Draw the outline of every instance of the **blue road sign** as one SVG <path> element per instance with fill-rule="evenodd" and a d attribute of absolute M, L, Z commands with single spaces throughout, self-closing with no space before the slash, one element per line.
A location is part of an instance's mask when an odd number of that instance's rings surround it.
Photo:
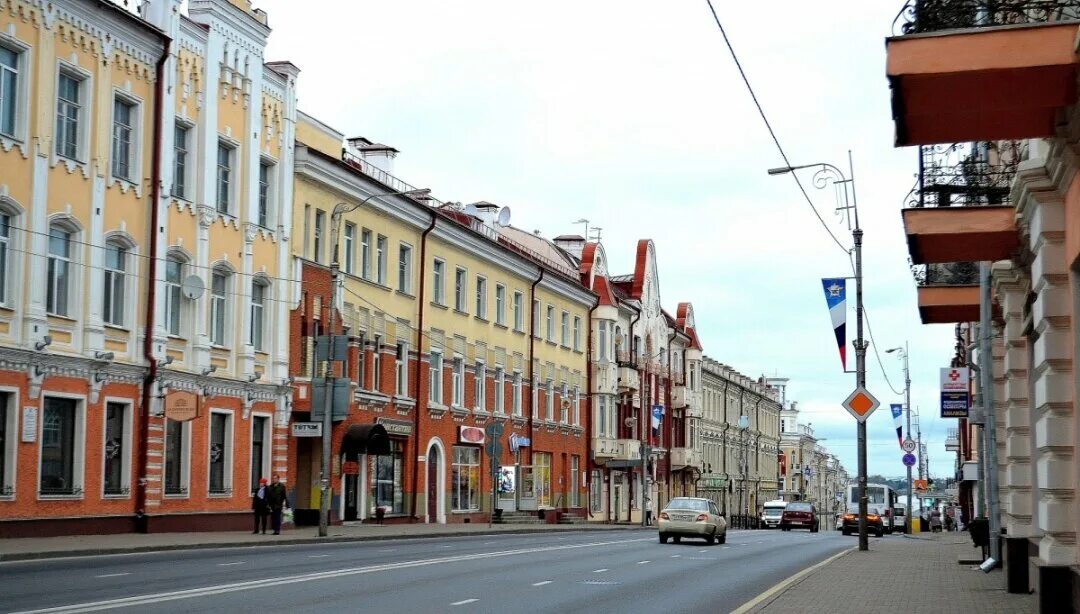
<path fill-rule="evenodd" d="M 902 461 L 905 466 L 911 467 L 915 465 L 917 461 L 915 455 L 910 453 L 906 453 L 902 458 Z"/>

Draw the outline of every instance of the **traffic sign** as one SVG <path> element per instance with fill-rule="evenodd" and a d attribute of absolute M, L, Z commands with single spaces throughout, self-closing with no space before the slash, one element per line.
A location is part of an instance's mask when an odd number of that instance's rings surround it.
<path fill-rule="evenodd" d="M 915 465 L 917 461 L 915 456 L 911 453 L 903 454 L 902 460 L 903 464 L 908 467 L 911 467 Z"/>
<path fill-rule="evenodd" d="M 868 391 L 862 387 L 857 387 L 841 405 L 860 422 L 865 422 L 868 417 L 880 404 L 878 400 Z"/>
<path fill-rule="evenodd" d="M 915 479 L 917 480 L 913 480 L 913 484 L 914 490 L 920 494 L 925 493 L 928 489 L 927 480 Z"/>
<path fill-rule="evenodd" d="M 902 444 L 902 449 L 906 452 L 910 453 L 915 451 L 917 445 L 916 442 L 909 437 L 904 440 Z"/>

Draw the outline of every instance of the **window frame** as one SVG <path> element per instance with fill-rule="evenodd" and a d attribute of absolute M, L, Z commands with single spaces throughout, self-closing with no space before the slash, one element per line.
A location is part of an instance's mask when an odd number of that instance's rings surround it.
<path fill-rule="evenodd" d="M 190 173 L 189 155 L 193 153 L 193 144 L 191 138 L 194 132 L 190 123 L 175 120 L 174 124 L 173 153 L 173 181 L 170 193 L 172 197 L 187 201 L 191 200 L 188 192 Z M 183 135 L 183 147 L 177 147 L 178 136 Z"/>
<path fill-rule="evenodd" d="M 361 260 L 360 275 L 362 279 L 371 281 L 371 254 L 372 232 L 369 228 L 361 228 Z"/>
<path fill-rule="evenodd" d="M 545 313 L 546 327 L 546 340 L 550 343 L 555 343 L 555 324 L 554 320 L 555 308 L 553 304 L 547 304 Z"/>
<path fill-rule="evenodd" d="M 496 283 L 495 296 L 496 308 L 495 321 L 496 325 L 505 326 L 506 291 L 506 286 L 500 283 Z"/>
<path fill-rule="evenodd" d="M 126 317 L 128 312 L 127 305 L 129 293 L 129 282 L 134 276 L 128 265 L 131 260 L 132 250 L 128 242 L 112 238 L 105 241 L 104 257 L 102 268 L 103 285 L 102 308 L 102 319 L 105 325 L 120 328 L 127 327 Z M 112 268 L 109 263 L 110 249 L 114 248 L 120 259 L 120 268 Z M 115 318 L 117 309 L 119 312 L 119 318 Z"/>
<path fill-rule="evenodd" d="M 38 470 L 37 491 L 39 500 L 60 499 L 82 499 L 84 494 L 86 431 L 86 400 L 85 396 L 60 393 L 51 391 L 40 395 L 41 422 L 39 429 L 37 448 L 38 460 Z M 49 399 L 73 402 L 71 454 L 71 478 L 72 484 L 69 492 L 45 492 L 41 485 L 45 475 L 44 464 L 46 460 L 45 448 L 46 410 Z"/>
<path fill-rule="evenodd" d="M 454 273 L 455 298 L 454 309 L 460 313 L 467 314 L 467 298 L 466 298 L 468 287 L 468 273 L 466 268 L 456 265 Z"/>
<path fill-rule="evenodd" d="M 182 283 L 184 278 L 185 268 L 189 264 L 187 259 L 175 252 L 167 254 L 165 266 L 165 276 L 163 281 L 165 298 L 165 320 L 164 327 L 170 337 L 179 337 L 183 330 L 185 317 L 184 315 L 185 299 L 182 293 Z M 169 280 L 169 267 L 171 263 L 177 264 L 179 273 L 178 278 L 175 282 Z M 174 331 L 171 326 L 173 321 L 172 314 L 174 306 L 176 315 L 176 330 Z"/>
<path fill-rule="evenodd" d="M 216 148 L 215 194 L 215 209 L 218 213 L 232 216 L 236 215 L 234 208 L 236 185 L 234 174 L 236 168 L 238 145 L 219 135 Z M 224 152 L 226 165 L 221 161 Z"/>
<path fill-rule="evenodd" d="M 28 141 L 27 132 L 29 108 L 30 56 L 31 47 L 10 36 L 3 36 L 0 40 L 0 45 L 15 56 L 15 67 L 7 69 L 14 74 L 15 86 L 10 95 L 1 100 L 11 100 L 12 120 L 10 132 L 4 132 L 2 124 L 0 124 L 0 138 L 7 139 L 21 144 Z M 2 84 L 2 77 L 3 69 L 0 69 L 0 84 Z"/>
<path fill-rule="evenodd" d="M 258 176 L 258 195 L 255 222 L 261 227 L 269 229 L 273 221 L 274 203 L 276 195 L 274 188 L 277 170 L 277 163 L 264 157 L 260 157 Z"/>
<path fill-rule="evenodd" d="M 255 472 L 254 461 L 256 457 L 255 446 L 255 438 L 256 428 L 258 420 L 264 420 L 261 449 L 261 461 L 263 472 L 272 469 L 273 429 L 273 415 L 265 413 L 252 412 L 249 427 L 249 465 L 248 469 L 250 490 L 253 495 L 258 488 L 258 482 L 261 477 L 270 477 L 266 475 L 257 476 Z"/>
<path fill-rule="evenodd" d="M 345 274 L 352 275 L 354 270 L 356 232 L 356 225 L 350 222 L 345 222 L 343 232 L 343 264 L 342 269 Z"/>
<path fill-rule="evenodd" d="M 234 465 L 233 459 L 234 453 L 234 442 L 235 416 L 234 411 L 220 408 L 211 408 L 206 425 L 206 486 L 208 498 L 232 497 Z M 214 467 L 211 461 L 212 450 L 214 443 L 214 416 L 224 416 L 223 450 L 221 463 L 222 477 L 222 483 L 220 489 L 214 489 L 212 484 Z"/>
<path fill-rule="evenodd" d="M 506 412 L 505 403 L 505 396 L 506 376 L 504 366 L 496 365 L 493 378 L 494 396 L 494 403 L 493 412 L 504 416 Z"/>
<path fill-rule="evenodd" d="M 376 237 L 376 283 L 382 286 L 387 286 L 387 266 L 388 238 L 384 235 L 378 234 Z"/>
<path fill-rule="evenodd" d="M 581 352 L 581 343 L 580 345 L 581 337 L 581 316 L 575 315 L 573 319 L 573 329 L 572 333 L 573 339 L 573 344 L 572 349 L 576 352 Z"/>
<path fill-rule="evenodd" d="M 77 312 L 73 307 L 78 302 L 73 298 L 78 296 L 77 276 L 72 271 L 78 263 L 73 253 L 77 253 L 73 245 L 78 242 L 79 230 L 61 220 L 57 220 L 49 224 L 47 240 L 48 244 L 47 269 L 46 311 L 48 315 L 71 319 L 75 319 Z M 67 247 L 67 253 L 63 255 L 54 254 L 52 250 L 53 228 L 65 234 L 64 240 Z M 57 263 L 63 263 L 64 275 L 64 289 L 63 310 L 58 309 L 59 293 L 60 288 L 55 272 L 59 267 Z M 50 293 L 53 298 L 50 302 Z"/>
<path fill-rule="evenodd" d="M 523 327 L 524 323 L 523 304 L 524 295 L 522 291 L 515 290 L 513 294 L 514 329 L 517 332 L 524 332 Z"/>
<path fill-rule="evenodd" d="M 313 248 L 313 261 L 319 263 L 323 263 L 324 239 L 326 219 L 326 214 L 324 210 L 316 208 L 314 215 L 313 238 L 312 244 Z"/>
<path fill-rule="evenodd" d="M 102 498 L 126 498 L 130 497 L 131 456 L 133 449 L 132 431 L 133 415 L 133 405 L 130 399 L 125 399 L 106 397 L 103 404 L 102 427 L 101 494 Z M 108 411 L 110 406 L 118 406 L 123 408 L 123 414 L 121 418 L 121 430 L 120 475 L 120 483 L 115 492 L 109 492 L 106 486 L 108 471 L 106 452 L 109 443 L 108 432 Z"/>
<path fill-rule="evenodd" d="M 395 394 L 400 397 L 408 397 L 408 343 L 402 340 L 398 340 L 395 347 Z"/>
<path fill-rule="evenodd" d="M 20 391 L 16 388 L 6 387 L 0 387 L 0 428 L 3 428 L 3 435 L 0 439 L 0 499 L 14 498 L 16 492 L 19 437 L 17 431 L 19 423 L 18 414 L 20 410 L 19 395 Z"/>
<path fill-rule="evenodd" d="M 249 299 L 250 308 L 249 321 L 249 343 L 256 352 L 266 352 L 265 346 L 267 323 L 266 318 L 268 311 L 266 307 L 267 296 L 270 286 L 268 280 L 260 276 L 252 277 L 251 286 L 251 293 Z M 260 300 L 257 304 L 255 300 L 256 292 L 257 287 L 262 295 Z"/>
<path fill-rule="evenodd" d="M 465 409 L 465 370 L 464 357 L 455 353 L 452 364 L 451 393 L 451 407 Z"/>
<path fill-rule="evenodd" d="M 190 497 L 190 490 L 192 421 L 176 421 L 165 418 L 163 436 L 162 485 L 162 494 L 165 499 L 181 499 Z M 175 423 L 180 430 L 180 448 L 177 458 L 179 464 L 178 473 L 178 483 L 175 491 L 170 491 L 168 483 L 170 446 L 169 445 L 169 422 Z"/>
<path fill-rule="evenodd" d="M 141 171 L 139 162 L 141 158 L 142 110 L 141 101 L 129 94 L 120 90 L 114 89 L 113 96 L 113 104 L 110 113 L 110 177 L 133 184 L 138 184 Z M 126 146 L 126 160 L 117 160 L 117 131 L 118 127 L 117 118 L 118 105 L 127 107 L 129 114 L 129 121 L 130 125 L 126 126 L 128 140 Z M 121 174 L 118 169 L 119 163 L 126 164 L 126 173 Z"/>
<path fill-rule="evenodd" d="M 231 347 L 226 343 L 228 337 L 226 325 L 230 320 L 230 306 L 231 302 L 229 298 L 233 272 L 225 267 L 218 266 L 211 269 L 211 277 L 209 303 L 209 340 L 212 347 L 225 348 Z M 216 277 L 221 277 L 223 281 L 223 289 L 220 294 L 216 294 L 214 283 Z M 220 315 L 220 325 L 216 320 Z"/>
<path fill-rule="evenodd" d="M 444 291 L 445 283 L 445 270 L 446 264 L 445 260 L 437 257 L 433 259 L 432 280 L 432 302 L 437 305 L 445 307 L 445 295 Z"/>
<path fill-rule="evenodd" d="M 443 389 L 443 374 L 444 364 L 442 351 L 437 349 L 432 349 L 429 355 L 429 368 L 428 399 L 430 403 L 434 403 L 440 406 L 444 404 Z"/>
<path fill-rule="evenodd" d="M 512 386 L 511 405 L 511 409 L 512 415 L 519 417 L 523 417 L 523 389 L 522 372 L 515 370 L 513 373 L 511 385 Z"/>
<path fill-rule="evenodd" d="M 487 386 L 486 385 L 487 369 L 484 361 L 479 360 L 475 362 L 474 371 L 474 409 L 477 411 L 486 411 L 487 406 L 486 397 Z"/>
<path fill-rule="evenodd" d="M 570 325 L 570 316 L 569 312 L 565 310 L 561 312 L 560 327 L 560 343 L 565 349 L 570 347 L 569 327 Z"/>
<path fill-rule="evenodd" d="M 411 244 L 403 242 L 399 242 L 398 272 L 398 285 L 397 290 L 401 293 L 411 295 L 412 266 L 412 253 L 413 249 Z"/>
<path fill-rule="evenodd" d="M 92 74 L 70 63 L 59 61 L 56 82 L 56 99 L 54 109 L 54 140 L 53 155 L 78 164 L 85 164 L 87 160 L 89 135 L 88 124 L 90 115 L 88 94 L 92 92 Z M 75 106 L 75 118 L 64 116 L 65 121 L 74 122 L 74 152 L 60 151 L 61 146 L 67 146 L 66 142 L 62 144 L 60 136 L 61 108 L 60 85 L 64 77 L 77 82 L 78 101 L 64 101 Z"/>
<path fill-rule="evenodd" d="M 19 256 L 18 233 L 12 233 L 12 226 L 18 226 L 21 215 L 17 212 L 11 211 L 0 200 L 0 306 L 7 307 L 15 304 L 15 293 L 10 282 L 12 278 L 12 273 L 19 270 Z"/>
<path fill-rule="evenodd" d="M 487 280 L 485 276 L 477 275 L 475 285 L 476 312 L 475 316 L 483 320 L 487 320 Z"/>
<path fill-rule="evenodd" d="M 480 472 L 480 448 L 471 446 L 453 445 L 451 449 L 451 502 L 450 500 L 452 513 L 472 513 L 479 512 L 484 495 L 481 491 L 482 482 Z M 464 491 L 467 495 L 465 505 L 461 505 L 461 471 L 460 467 L 467 468 L 467 479 Z M 459 449 L 464 453 L 459 457 Z M 472 486 L 475 479 L 475 488 Z M 472 499 L 475 492 L 475 501 Z"/>

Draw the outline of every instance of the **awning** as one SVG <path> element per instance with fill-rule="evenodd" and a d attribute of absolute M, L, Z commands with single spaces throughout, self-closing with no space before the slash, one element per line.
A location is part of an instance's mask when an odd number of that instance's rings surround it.
<path fill-rule="evenodd" d="M 385 428 L 380 424 L 355 424 L 349 426 L 342 439 L 341 452 L 347 460 L 357 460 L 360 454 L 383 455 L 390 453 L 389 437 Z"/>

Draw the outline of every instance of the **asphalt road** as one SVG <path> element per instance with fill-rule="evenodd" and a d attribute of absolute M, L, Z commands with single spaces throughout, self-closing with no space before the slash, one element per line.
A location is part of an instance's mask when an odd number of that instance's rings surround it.
<path fill-rule="evenodd" d="M 472 535 L 460 537 L 254 548 L 200 550 L 4 563 L 0 564 L 0 611 L 80 612 L 122 609 L 133 612 L 234 612 L 259 610 L 301 612 L 488 612 L 587 611 L 726 612 L 731 611 L 796 572 L 855 545 L 855 537 L 844 538 L 837 532 L 730 531 L 726 545 L 706 545 L 703 541 L 685 540 L 680 544 L 659 545 L 655 529 L 520 535 Z"/>

